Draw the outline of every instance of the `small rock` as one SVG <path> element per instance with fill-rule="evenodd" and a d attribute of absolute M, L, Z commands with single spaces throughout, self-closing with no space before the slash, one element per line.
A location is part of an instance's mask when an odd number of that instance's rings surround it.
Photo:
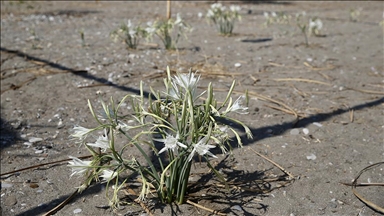
<path fill-rule="evenodd" d="M 31 147 L 32 143 L 30 142 L 25 142 L 22 144 L 27 146 L 27 148 Z"/>
<path fill-rule="evenodd" d="M 303 132 L 305 135 L 309 134 L 309 130 L 307 128 L 303 128 Z"/>
<path fill-rule="evenodd" d="M 61 118 L 57 125 L 57 128 L 60 129 L 64 127 L 65 125 L 64 126 L 63 122 Z"/>
<path fill-rule="evenodd" d="M 306 155 L 307 160 L 316 160 L 317 157 L 315 157 L 317 156 L 312 153 L 311 155 L 307 156 Z"/>
<path fill-rule="evenodd" d="M 40 154 L 44 152 L 44 150 L 37 150 L 36 149 L 35 154 Z"/>
<path fill-rule="evenodd" d="M 295 128 L 294 130 L 293 128 L 290 132 L 291 135 L 298 135 L 299 133 L 299 129 Z"/>
<path fill-rule="evenodd" d="M 334 202 L 329 202 L 328 207 L 333 208 L 337 208 L 337 204 Z"/>
<path fill-rule="evenodd" d="M 314 122 L 313 124 L 318 127 L 322 127 L 322 124 L 318 123 L 319 122 Z"/>
<path fill-rule="evenodd" d="M 74 214 L 78 214 L 78 213 L 82 212 L 82 209 L 79 208 L 74 210 L 73 211 Z"/>
<path fill-rule="evenodd" d="M 236 68 L 241 67 L 241 63 L 235 63 L 234 65 Z"/>
<path fill-rule="evenodd" d="M 29 142 L 32 143 L 34 143 L 39 142 L 43 140 L 42 138 L 32 137 L 30 139 L 29 137 Z"/>
<path fill-rule="evenodd" d="M 16 204 L 17 204 L 17 200 L 15 195 L 10 195 L 9 197 L 5 198 L 4 203 L 4 205 L 8 206 L 12 206 Z"/>
<path fill-rule="evenodd" d="M 239 211 L 243 212 L 243 208 L 242 210 L 241 206 L 237 205 L 234 205 L 231 209 L 238 211 Z"/>
<path fill-rule="evenodd" d="M 9 188 L 13 186 L 13 184 L 5 183 L 1 183 L 1 188 Z"/>

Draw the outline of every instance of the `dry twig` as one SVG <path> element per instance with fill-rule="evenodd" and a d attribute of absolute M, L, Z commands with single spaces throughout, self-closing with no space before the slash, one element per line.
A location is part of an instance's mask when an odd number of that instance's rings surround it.
<path fill-rule="evenodd" d="M 379 162 L 377 163 L 376 163 L 366 167 L 362 170 L 361 170 L 353 181 L 352 184 L 352 191 L 357 198 L 369 207 L 374 210 L 382 214 L 384 214 L 384 208 L 379 206 L 376 204 L 366 199 L 355 190 L 357 183 L 358 178 L 366 171 L 380 165 L 383 165 L 384 163 L 384 162 Z M 378 186 L 383 186 L 383 184 L 379 184 Z"/>
<path fill-rule="evenodd" d="M 70 159 L 66 159 L 52 162 L 41 164 L 36 165 L 20 169 L 4 173 L 0 174 L 0 176 L 11 174 L 27 170 L 36 168 L 48 165 L 56 164 L 72 160 L 72 159 L 68 158 Z M 85 156 L 77 157 L 80 159 L 84 159 L 92 157 L 92 155 L 89 155 Z"/>
<path fill-rule="evenodd" d="M 294 177 L 291 173 L 287 171 L 282 167 L 278 164 L 270 159 L 262 155 L 250 147 L 249 148 L 249 149 L 259 156 L 268 161 L 274 165 L 289 176 L 292 179 L 294 179 Z"/>
<path fill-rule="evenodd" d="M 189 200 L 185 201 L 189 204 L 193 205 L 194 206 L 210 212 L 214 214 L 221 215 L 226 215 L 226 214 L 216 211 L 200 205 Z"/>
<path fill-rule="evenodd" d="M 274 79 L 272 80 L 279 81 L 296 81 L 303 82 L 314 83 L 324 85 L 331 86 L 331 84 L 320 81 L 307 79 L 299 78 L 277 78 L 279 79 Z"/>

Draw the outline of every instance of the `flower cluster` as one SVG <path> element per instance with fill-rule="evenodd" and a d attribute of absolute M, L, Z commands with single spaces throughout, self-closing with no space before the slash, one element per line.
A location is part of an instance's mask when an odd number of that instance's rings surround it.
<path fill-rule="evenodd" d="M 87 179 L 81 188 L 87 187 L 92 181 L 101 179 L 108 184 L 119 177 L 121 172 L 141 175 L 142 188 L 139 198 L 143 199 L 149 195 L 151 188 L 155 188 L 158 197 L 162 202 L 169 203 L 174 202 L 183 203 L 186 192 L 192 164 L 196 155 L 205 159 L 207 164 L 219 178 L 223 179 L 220 173 L 216 171 L 210 162 L 210 158 L 217 158 L 212 150 L 219 147 L 224 154 L 231 152 L 232 146 L 230 132 L 235 137 L 238 145 L 242 147 L 242 141 L 237 131 L 226 122 L 232 122 L 242 126 L 248 138 L 252 138 L 252 134 L 249 128 L 241 122 L 231 117 L 231 113 L 247 114 L 248 108 L 243 105 L 244 96 L 240 96 L 233 102 L 231 95 L 235 86 L 234 80 L 223 103 L 218 103 L 214 97 L 212 85 L 210 82 L 206 91 L 199 92 L 198 87 L 200 77 L 191 71 L 186 74 L 178 74 L 172 77 L 169 68 L 167 70 L 168 76 L 164 81 L 166 91 L 161 93 L 153 90 L 146 104 L 143 92 L 143 83 L 140 84 L 140 95 L 126 95 L 117 106 L 112 99 L 110 106 L 102 102 L 102 117 L 96 115 L 90 102 L 88 104 L 92 114 L 99 126 L 90 129 L 79 126 L 74 127 L 73 137 L 82 143 L 93 154 L 93 159 L 89 161 L 73 157 L 68 166 L 72 168 L 72 175 L 86 175 Z M 127 158 L 124 153 L 129 145 L 136 147 L 142 155 L 146 165 L 141 161 L 135 158 Z M 119 115 L 119 109 L 126 100 L 130 101 L 134 112 L 130 115 Z M 117 191 L 121 189 L 128 178 L 122 182 L 115 180 L 114 195 L 110 202 L 112 206 L 118 205 Z M 117 144 L 117 135 L 125 137 L 124 146 Z M 88 142 L 97 131 L 99 136 L 92 142 Z M 142 146 L 147 144 L 150 148 L 150 152 L 144 151 Z M 154 165 L 154 160 L 158 160 L 159 167 Z M 168 157 L 159 157 L 165 153 Z M 159 142 L 162 147 L 157 147 Z M 151 155 L 156 155 L 152 159 Z M 202 95 L 206 96 L 203 100 Z"/>
<path fill-rule="evenodd" d="M 321 28 L 322 30 L 323 25 L 322 21 L 318 18 L 314 17 L 316 18 L 311 18 L 309 21 L 308 30 L 310 35 L 320 36 L 321 35 L 320 32 Z"/>
<path fill-rule="evenodd" d="M 149 27 L 146 28 L 147 32 L 149 32 L 149 38 L 152 38 L 152 35 L 157 35 L 157 36 L 163 43 L 166 49 L 168 50 L 177 48 L 177 45 L 181 36 L 184 36 L 186 39 L 186 33 L 192 31 L 192 29 L 181 17 L 179 13 L 178 13 L 176 17 L 176 19 L 158 20 L 153 23 L 149 22 L 147 23 Z"/>
<path fill-rule="evenodd" d="M 210 20 L 215 24 L 218 31 L 223 35 L 231 35 L 232 33 L 234 28 L 234 24 L 237 19 L 240 20 L 241 18 L 242 17 L 238 14 L 241 9 L 239 6 L 233 5 L 230 6 L 229 10 L 224 6 L 220 3 L 214 3 L 208 11 L 206 15 L 206 17 Z"/>
<path fill-rule="evenodd" d="M 132 49 L 136 49 L 138 45 L 141 38 L 146 38 L 148 37 L 150 33 L 147 28 L 142 28 L 140 24 L 136 26 L 135 27 L 132 23 L 130 19 L 126 24 L 124 23 L 117 29 L 111 32 L 110 37 L 115 41 L 122 40 L 128 47 Z"/>
<path fill-rule="evenodd" d="M 287 14 L 284 12 L 275 12 L 267 13 L 269 12 L 264 12 L 264 17 L 266 20 L 264 24 L 265 26 L 269 26 L 269 25 L 274 23 L 281 24 L 289 24 L 290 22 L 291 16 Z"/>

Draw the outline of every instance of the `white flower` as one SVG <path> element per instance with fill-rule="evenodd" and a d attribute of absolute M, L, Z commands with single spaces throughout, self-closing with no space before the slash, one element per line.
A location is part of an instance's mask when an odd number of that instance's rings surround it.
<path fill-rule="evenodd" d="M 72 172 L 71 176 L 75 175 L 76 174 L 81 174 L 85 172 L 86 172 L 90 165 L 91 165 L 92 161 L 83 161 L 78 158 L 70 156 L 68 156 L 74 160 L 72 161 L 67 162 L 71 165 L 67 165 L 72 168 Z"/>
<path fill-rule="evenodd" d="M 131 28 L 132 26 L 131 20 L 128 20 L 127 25 L 128 28 Z"/>
<path fill-rule="evenodd" d="M 223 7 L 221 3 L 215 3 L 211 5 L 211 7 L 213 10 L 218 9 L 224 8 Z"/>
<path fill-rule="evenodd" d="M 146 26 L 145 30 L 147 33 L 151 35 L 152 34 L 156 32 L 156 28 L 151 26 L 147 27 Z"/>
<path fill-rule="evenodd" d="M 81 141 L 85 139 L 87 136 L 92 130 L 81 126 L 74 126 L 73 131 L 74 129 L 74 133 L 70 135 L 72 136 L 71 137 L 77 138 Z"/>
<path fill-rule="evenodd" d="M 237 12 L 241 10 L 240 6 L 232 5 L 231 4 L 230 9 L 232 12 Z"/>
<path fill-rule="evenodd" d="M 241 103 L 242 105 L 242 101 L 244 97 L 245 96 L 240 96 L 232 105 L 231 107 L 227 108 L 228 109 L 224 112 L 226 113 L 231 112 L 236 112 L 240 114 L 248 114 L 247 109 L 248 111 L 248 107 L 242 106 Z"/>
<path fill-rule="evenodd" d="M 174 22 L 175 25 L 182 24 L 182 20 L 179 13 L 177 13 L 177 17 L 175 23 Z"/>
<path fill-rule="evenodd" d="M 214 12 L 212 10 L 208 10 L 207 15 L 205 15 L 209 18 L 214 17 Z"/>
<path fill-rule="evenodd" d="M 110 148 L 108 136 L 106 130 L 104 131 L 104 135 L 100 136 L 99 137 L 95 143 L 87 143 L 88 146 L 96 147 L 101 148 L 104 153 L 107 149 L 109 149 Z"/>
<path fill-rule="evenodd" d="M 195 77 L 195 74 L 190 71 L 188 75 L 186 74 L 179 74 L 173 78 L 172 79 L 172 88 L 170 89 L 169 96 L 173 97 L 173 98 L 182 100 L 185 96 L 180 94 L 181 93 L 179 89 L 180 86 L 184 91 L 185 92 L 189 92 L 194 100 L 196 99 L 197 84 L 201 76 Z"/>
<path fill-rule="evenodd" d="M 171 135 L 167 134 L 165 139 L 154 139 L 154 140 L 159 142 L 163 142 L 165 146 L 159 152 L 159 154 L 167 150 L 172 150 L 173 152 L 177 151 L 178 146 L 182 147 L 183 148 L 187 148 L 187 146 L 177 140 L 179 139 L 179 134 L 175 135 L 177 136 L 175 137 Z"/>
<path fill-rule="evenodd" d="M 107 181 L 109 181 L 113 179 L 117 176 L 118 173 L 117 172 L 106 169 L 102 171 L 102 175 L 100 175 L 100 177 Z"/>
<path fill-rule="evenodd" d="M 129 34 L 131 37 L 135 37 L 135 36 L 137 32 L 136 30 L 129 30 Z"/>
<path fill-rule="evenodd" d="M 323 25 L 322 21 L 320 19 L 316 18 L 317 19 L 310 19 L 309 24 L 309 29 L 315 29 L 319 30 L 322 29 Z"/>
<path fill-rule="evenodd" d="M 181 74 L 177 76 L 173 79 L 175 84 L 176 84 L 182 87 L 187 90 L 196 88 L 196 85 L 199 80 L 200 76 L 196 78 L 195 77 L 194 73 L 191 73 L 191 71 L 188 75 L 185 74 Z"/>
<path fill-rule="evenodd" d="M 188 157 L 188 161 L 191 161 L 196 151 L 200 156 L 205 156 L 203 155 L 207 154 L 212 157 L 217 158 L 217 157 L 210 152 L 209 153 L 209 149 L 214 148 L 217 146 L 207 144 L 209 137 L 205 136 L 207 137 L 202 138 L 197 144 L 194 144 L 194 147 L 192 151 Z"/>

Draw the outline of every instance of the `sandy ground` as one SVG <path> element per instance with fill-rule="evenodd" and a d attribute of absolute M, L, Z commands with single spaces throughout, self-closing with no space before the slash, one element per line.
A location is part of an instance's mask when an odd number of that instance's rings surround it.
<path fill-rule="evenodd" d="M 245 141 L 244 148 L 234 150 L 234 158 L 226 158 L 223 154 L 213 161 L 234 187 L 227 191 L 219 186 L 217 180 L 203 163 L 197 163 L 193 176 L 194 185 L 189 189 L 189 200 L 211 209 L 231 215 L 379 215 L 354 196 L 350 187 L 339 182 L 350 183 L 361 169 L 384 160 L 384 118 L 383 27 L 378 24 L 383 18 L 383 2 L 294 2 L 282 3 L 270 1 L 236 2 L 241 8 L 242 21 L 236 24 L 233 37 L 219 36 L 215 30 L 199 13 L 205 14 L 212 2 L 172 2 L 172 17 L 179 13 L 195 29 L 179 45 L 179 51 L 166 51 L 158 39 L 153 41 L 158 47 L 142 43 L 137 50 L 129 50 L 121 43 L 113 43 L 108 34 L 129 18 L 135 23 L 150 21 L 165 16 L 166 2 L 13 2 L 1 2 L 1 173 L 36 165 L 88 154 L 87 150 L 70 141 L 69 136 L 74 125 L 95 126 L 86 104 L 89 98 L 97 107 L 99 96 L 106 101 L 112 96 L 117 100 L 128 94 L 138 94 L 139 80 L 144 80 L 144 89 L 161 87 L 166 65 L 175 71 L 186 72 L 191 67 L 202 75 L 202 87 L 212 81 L 218 96 L 225 95 L 233 79 L 238 80 L 236 91 L 250 93 L 249 115 L 236 115 L 252 129 L 255 139 Z M 70 177 L 71 169 L 63 163 L 1 176 L 1 215 L 43 215 L 72 194 L 82 181 L 81 177 Z M 141 207 L 133 202 L 114 212 L 106 206 L 105 185 L 96 185 L 73 199 L 55 215 L 148 215 Z M 323 22 L 322 37 L 309 37 L 309 47 L 305 46 L 304 38 L 293 20 L 290 24 L 275 24 L 265 27 L 263 12 L 282 11 L 293 16 L 305 10 L 307 16 L 318 16 Z M 153 215 L 211 215 L 208 211 L 189 205 L 162 205 L 153 200 L 148 205 Z M 360 187 L 356 190 L 370 201 L 384 208 L 383 187 Z M 359 182 L 384 182 L 383 166 L 379 166 L 364 173 Z M 254 152 L 270 158 L 295 176 L 295 181 L 288 182 L 283 172 Z M 362 10 L 356 22 L 349 20 L 350 9 Z M 84 31 L 85 47 L 81 44 L 80 31 Z M 281 177 L 279 181 L 267 182 L 272 178 Z M 298 114 L 298 120 L 292 113 L 291 109 Z"/>

